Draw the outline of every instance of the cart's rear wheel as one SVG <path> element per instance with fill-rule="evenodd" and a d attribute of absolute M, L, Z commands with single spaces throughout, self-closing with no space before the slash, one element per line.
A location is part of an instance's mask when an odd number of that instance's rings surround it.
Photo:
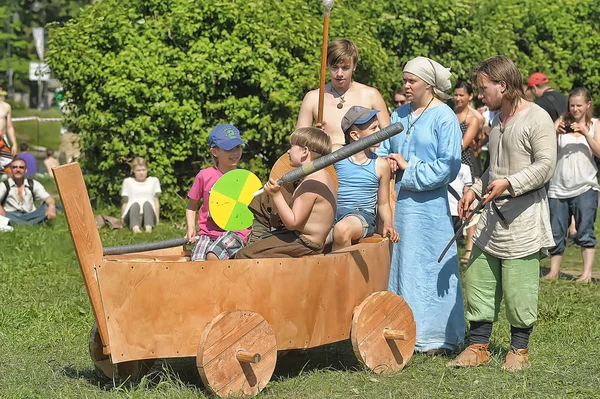
<path fill-rule="evenodd" d="M 274 371 L 277 357 L 276 337 L 269 323 L 259 314 L 248 310 L 225 311 L 216 317 L 209 323 L 204 331 L 198 348 L 197 365 L 199 373 L 207 389 L 221 397 L 228 396 L 237 396 L 254 395 L 261 391 L 268 383 Z"/>
<path fill-rule="evenodd" d="M 351 332 L 351 341 L 356 357 L 375 373 L 388 373 L 402 369 L 413 355 L 416 338 L 416 326 L 411 309 L 403 298 L 390 292 L 384 291 L 372 293 L 354 310 Z"/>
<path fill-rule="evenodd" d="M 95 322 L 89 336 L 89 347 L 90 355 L 94 363 L 96 370 L 102 375 L 110 379 L 115 379 L 128 377 L 130 376 L 137 379 L 148 373 L 155 361 L 154 359 L 129 361 L 116 364 L 113 364 L 109 356 L 103 353 L 103 346 L 98 329 L 97 325 Z"/>

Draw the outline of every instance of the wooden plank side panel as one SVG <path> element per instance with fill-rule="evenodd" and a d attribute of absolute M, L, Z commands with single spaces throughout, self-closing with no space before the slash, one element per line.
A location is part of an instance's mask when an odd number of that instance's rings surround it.
<path fill-rule="evenodd" d="M 390 259 L 389 241 L 359 244 L 342 253 L 296 259 L 273 259 L 191 262 L 179 263 L 102 261 L 98 273 L 112 349 L 112 359 L 115 363 L 137 359 L 195 356 L 202 333 L 207 324 L 224 311 L 238 309 L 252 310 L 264 317 L 273 329 L 277 339 L 277 349 L 308 348 L 349 338 L 353 309 L 372 292 L 385 290 L 388 284 Z"/>
<path fill-rule="evenodd" d="M 106 323 L 99 289 L 94 267 L 101 261 L 103 249 L 99 234 L 96 225 L 88 194 L 79 164 L 73 163 L 53 168 L 55 179 L 77 256 L 98 328 L 101 339 L 108 350 L 109 344 Z"/>

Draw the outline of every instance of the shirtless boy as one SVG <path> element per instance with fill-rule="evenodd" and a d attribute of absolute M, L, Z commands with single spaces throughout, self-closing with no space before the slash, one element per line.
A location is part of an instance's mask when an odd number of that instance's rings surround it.
<path fill-rule="evenodd" d="M 328 45 L 327 56 L 327 62 L 331 80 L 325 87 L 323 111 L 323 123 L 319 126 L 332 138 L 332 144 L 344 144 L 345 140 L 341 125 L 342 118 L 351 106 L 358 105 L 380 111 L 377 115 L 380 126 L 387 127 L 391 121 L 384 99 L 378 90 L 355 81 L 351 78 L 356 69 L 358 61 L 358 49 L 352 42 L 346 39 L 338 39 L 333 41 Z M 295 129 L 313 126 L 317 119 L 318 111 L 319 89 L 315 89 L 306 94 L 302 103 Z"/>
<path fill-rule="evenodd" d="M 306 177 L 295 190 L 291 206 L 287 204 L 276 181 L 271 178 L 265 186 L 265 192 L 272 197 L 273 202 L 286 229 L 276 232 L 242 249 L 234 255 L 236 259 L 299 257 L 321 253 L 327 236 L 333 225 L 336 211 L 336 193 L 335 182 L 326 170 L 320 170 Z M 288 152 L 292 166 L 299 167 L 331 152 L 331 140 L 324 132 L 316 128 L 307 127 L 297 129 L 290 137 L 291 148 Z"/>
<path fill-rule="evenodd" d="M 10 104 L 4 101 L 7 92 L 0 88 L 0 170 L 4 170 L 11 163 L 13 158 L 17 155 L 17 143 L 14 128 L 12 122 L 12 110 Z M 13 145 L 9 148 L 4 135 L 7 135 Z"/>

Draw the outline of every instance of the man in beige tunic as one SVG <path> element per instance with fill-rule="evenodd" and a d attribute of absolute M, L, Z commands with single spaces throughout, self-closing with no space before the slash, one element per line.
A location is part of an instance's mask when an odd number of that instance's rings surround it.
<path fill-rule="evenodd" d="M 519 370 L 530 365 L 528 358 L 528 341 L 537 317 L 540 254 L 554 245 L 550 224 L 548 200 L 544 184 L 550 180 L 556 163 L 556 140 L 552 120 L 542 108 L 527 100 L 522 88 L 522 78 L 514 63 L 508 57 L 497 56 L 487 59 L 473 71 L 473 81 L 477 81 L 480 99 L 492 110 L 499 111 L 492 124 L 489 143 L 490 165 L 478 184 L 474 184 L 458 204 L 459 215 L 464 218 L 476 194 L 488 196 L 474 236 L 474 247 L 465 276 L 466 317 L 470 324 L 470 345 L 447 366 L 462 367 L 476 366 L 491 360 L 488 348 L 493 322 L 497 321 L 502 295 L 505 299 L 507 318 L 511 325 L 511 348 L 502 367 L 507 370 Z M 505 222 L 499 216 L 498 211 L 503 215 Z"/>
<path fill-rule="evenodd" d="M 12 160 L 17 154 L 17 143 L 14 128 L 12 123 L 11 106 L 5 100 L 7 92 L 0 88 L 0 171 L 1 171 L 8 167 Z M 6 134 L 13 145 L 9 148 L 8 144 L 6 141 Z"/>

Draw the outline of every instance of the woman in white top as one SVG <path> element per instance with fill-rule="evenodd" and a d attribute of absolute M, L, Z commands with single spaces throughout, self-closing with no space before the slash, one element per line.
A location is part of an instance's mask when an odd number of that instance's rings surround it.
<path fill-rule="evenodd" d="M 143 226 L 146 232 L 150 233 L 159 219 L 159 197 L 161 190 L 159 180 L 155 177 L 147 177 L 147 166 L 146 161 L 142 158 L 138 157 L 133 160 L 131 167 L 134 177 L 127 178 L 123 181 L 122 190 L 123 203 L 122 207 L 121 218 L 127 223 L 134 233 L 140 233 Z"/>
<path fill-rule="evenodd" d="M 577 232 L 574 239 L 575 243 L 580 246 L 583 260 L 583 272 L 577 282 L 590 282 L 597 240 L 594 234 L 594 225 L 598 203 L 598 192 L 600 188 L 597 181 L 598 170 L 593 156 L 600 156 L 600 125 L 592 116 L 592 105 L 590 93 L 586 88 L 575 88 L 569 95 L 567 112 L 555 122 L 558 146 L 557 163 L 555 171 L 550 183 L 548 192 L 552 230 L 556 246 L 550 250 L 551 271 L 544 278 L 557 279 L 565 247 L 565 243 L 571 217 L 574 218 Z"/>

